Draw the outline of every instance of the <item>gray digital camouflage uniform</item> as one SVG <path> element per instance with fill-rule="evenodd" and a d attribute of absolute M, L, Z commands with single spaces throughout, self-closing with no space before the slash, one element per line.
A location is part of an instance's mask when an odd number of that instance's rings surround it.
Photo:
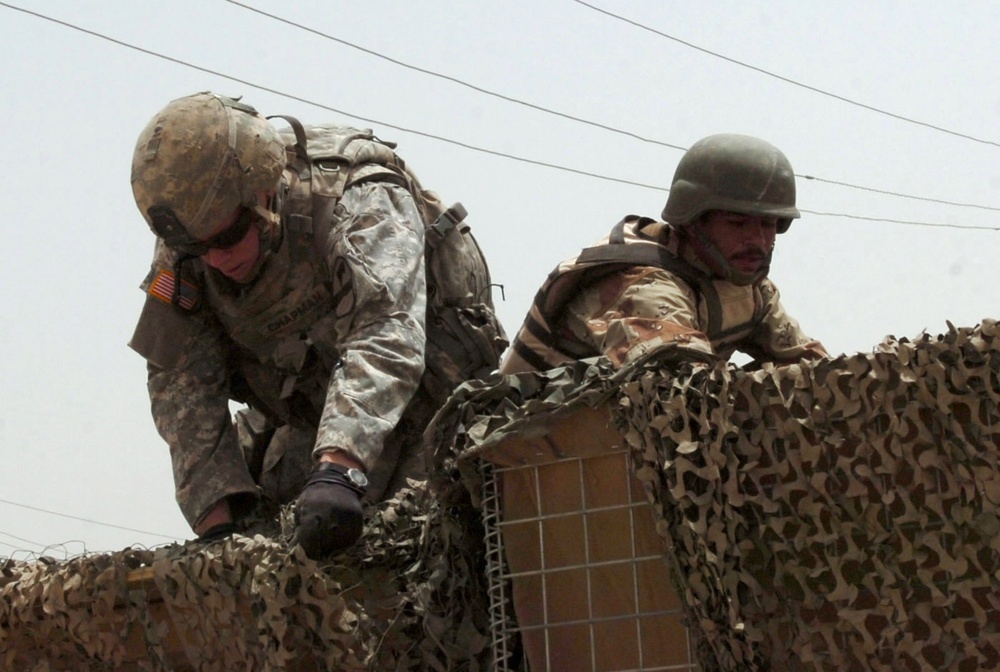
<path fill-rule="evenodd" d="M 674 348 L 678 357 L 698 361 L 728 360 L 737 349 L 760 361 L 787 363 L 826 357 L 822 344 L 808 337 L 781 304 L 777 287 L 767 277 L 745 286 L 713 277 L 689 246 L 682 245 L 676 230 L 671 225 L 645 218 L 631 217 L 624 219 L 622 246 L 641 246 L 654 258 L 673 268 L 608 260 L 610 256 L 588 257 L 586 252 L 559 265 L 547 278 L 500 368 L 505 373 L 548 369 L 573 360 L 605 355 L 618 367 L 655 349 Z M 597 244 L 603 247 L 609 243 L 608 236 Z"/>
<path fill-rule="evenodd" d="M 318 251 L 311 232 L 298 232 L 287 223 L 255 279 L 248 285 L 237 284 L 191 257 L 180 265 L 181 303 L 195 310 L 179 311 L 170 302 L 178 269 L 177 254 L 158 240 L 151 271 L 141 286 L 148 296 L 130 345 L 149 362 L 148 387 L 156 428 L 170 446 L 179 508 L 192 527 L 223 496 L 238 505 L 262 497 L 279 505 L 296 497 L 318 452 L 341 449 L 364 464 L 371 482 L 367 498 L 376 501 L 422 470 L 417 454 L 422 400 L 415 394 L 424 369 L 425 323 L 424 226 L 414 200 L 404 188 L 378 183 L 365 183 L 347 189 L 337 207 L 325 250 Z M 231 417 L 230 400 L 248 402 L 256 411 Z"/>

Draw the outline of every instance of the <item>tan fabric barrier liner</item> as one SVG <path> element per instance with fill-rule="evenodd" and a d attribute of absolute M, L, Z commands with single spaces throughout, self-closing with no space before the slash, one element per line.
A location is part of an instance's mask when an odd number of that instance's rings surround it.
<path fill-rule="evenodd" d="M 484 451 L 483 458 L 508 467 L 498 471 L 502 484 L 503 513 L 502 534 L 512 580 L 516 616 L 532 670 L 612 670 L 695 669 L 677 595 L 672 588 L 652 510 L 633 474 L 619 434 L 611 428 L 607 408 L 585 408 L 552 424 L 545 432 L 534 431 L 528 436 L 513 436 Z"/>

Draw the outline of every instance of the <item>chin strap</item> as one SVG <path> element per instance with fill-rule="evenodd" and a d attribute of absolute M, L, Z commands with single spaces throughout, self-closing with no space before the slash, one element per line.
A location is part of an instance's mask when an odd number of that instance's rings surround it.
<path fill-rule="evenodd" d="M 773 249 L 767 251 L 767 255 L 758 271 L 751 273 L 745 273 L 737 270 L 728 262 L 716 246 L 705 234 L 701 227 L 695 224 L 686 226 L 692 245 L 698 256 L 711 270 L 715 275 L 736 285 L 743 286 L 754 284 L 767 276 L 769 272 Z"/>
<path fill-rule="evenodd" d="M 282 195 L 283 181 L 276 193 L 269 198 L 266 206 L 256 202 L 250 207 L 265 224 L 260 227 L 261 249 L 265 252 L 275 252 L 280 245 L 282 236 L 281 213 L 283 202 Z"/>

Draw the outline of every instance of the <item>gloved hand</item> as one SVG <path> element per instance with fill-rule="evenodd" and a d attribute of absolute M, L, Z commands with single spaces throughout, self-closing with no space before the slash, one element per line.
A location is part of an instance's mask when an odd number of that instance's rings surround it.
<path fill-rule="evenodd" d="M 292 541 L 301 545 L 309 558 L 316 560 L 347 548 L 354 544 L 361 535 L 363 528 L 363 509 L 361 501 L 365 488 L 349 479 L 344 467 L 323 461 L 312 473 L 298 498 L 295 511 L 296 529 Z"/>

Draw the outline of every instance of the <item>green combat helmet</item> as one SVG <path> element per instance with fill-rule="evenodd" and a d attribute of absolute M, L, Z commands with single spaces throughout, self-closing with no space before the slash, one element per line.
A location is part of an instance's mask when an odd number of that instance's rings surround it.
<path fill-rule="evenodd" d="M 275 215 L 257 203 L 258 192 L 274 192 L 286 163 L 286 152 L 280 135 L 253 107 L 233 99 L 205 92 L 173 100 L 149 122 L 138 138 L 132 159 L 131 182 L 136 203 L 150 228 L 169 246 L 183 250 L 211 238 L 220 224 L 241 206 L 254 210 L 266 220 L 276 222 Z"/>
<path fill-rule="evenodd" d="M 754 137 L 735 134 L 718 134 L 701 139 L 686 152 L 677 166 L 662 218 L 671 224 L 685 225 L 697 220 L 704 213 L 711 210 L 723 210 L 753 215 L 778 217 L 777 233 L 787 232 L 792 219 L 800 217 L 796 202 L 795 177 L 789 161 L 781 151 L 769 143 Z"/>
<path fill-rule="evenodd" d="M 795 177 L 789 161 L 779 149 L 758 138 L 736 134 L 717 134 L 698 140 L 685 154 L 677 166 L 662 218 L 687 232 L 700 250 L 699 254 L 717 275 L 738 285 L 750 285 L 767 276 L 770 267 L 771 251 L 767 251 L 767 258 L 758 271 L 751 274 L 741 272 L 732 266 L 699 227 L 690 226 L 711 210 L 723 210 L 742 214 L 777 218 L 776 232 L 781 234 L 787 231 L 793 219 L 801 217 L 796 205 Z"/>

